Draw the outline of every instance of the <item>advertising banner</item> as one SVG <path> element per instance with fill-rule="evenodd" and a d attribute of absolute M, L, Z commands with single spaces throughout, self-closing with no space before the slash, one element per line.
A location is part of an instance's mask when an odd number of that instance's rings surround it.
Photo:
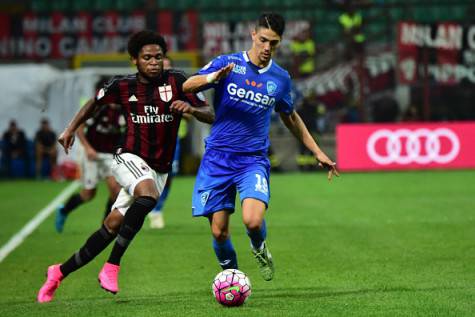
<path fill-rule="evenodd" d="M 342 124 L 337 127 L 337 162 L 340 170 L 391 170 L 414 169 L 429 169 L 433 168 L 450 169 L 475 168 L 475 121 L 465 123 L 432 123 L 390 124 Z"/>
<path fill-rule="evenodd" d="M 442 22 L 431 24 L 422 24 L 406 21 L 398 23 L 397 41 L 398 53 L 398 77 L 400 82 L 406 84 L 412 84 L 420 80 L 426 76 L 440 83 L 451 85 L 460 83 L 462 80 L 472 84 L 475 84 L 475 25 L 471 24 L 465 25 L 453 22 Z"/>
<path fill-rule="evenodd" d="M 138 31 L 146 29 L 156 30 L 165 37 L 170 51 L 187 50 L 196 50 L 198 46 L 199 18 L 197 11 L 191 10 L 175 13 L 164 11 L 148 12 L 142 11 L 122 12 L 110 10 L 99 12 L 83 12 L 67 13 L 56 11 L 49 13 L 40 13 L 28 12 L 23 14 L 13 15 L 0 14 L 0 58 L 17 59 L 32 59 L 37 60 L 70 58 L 76 55 L 91 54 L 123 53 L 127 51 L 127 42 L 130 35 Z"/>

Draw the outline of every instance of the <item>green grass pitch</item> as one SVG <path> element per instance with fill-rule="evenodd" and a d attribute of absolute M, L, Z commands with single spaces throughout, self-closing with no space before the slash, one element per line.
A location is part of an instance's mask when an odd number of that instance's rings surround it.
<path fill-rule="evenodd" d="M 134 241 L 123 259 L 120 277 L 120 292 L 115 296 L 105 292 L 98 286 L 97 275 L 109 253 L 110 247 L 87 266 L 71 275 L 62 283 L 53 302 L 41 305 L 35 302 L 37 291 L 43 282 L 47 266 L 67 259 L 99 225 L 105 205 L 106 191 L 102 186 L 95 200 L 74 212 L 69 218 L 63 234 L 57 234 L 53 227 L 54 216 L 50 217 L 12 253 L 0 265 L 0 316 L 246 316 L 475 316 L 475 171 L 419 171 L 382 173 L 347 173 L 328 184 L 323 173 L 291 174 L 274 174 L 271 179 L 272 198 L 268 215 L 268 242 L 275 261 L 276 275 L 272 282 L 262 281 L 251 253 L 238 208 L 232 219 L 231 233 L 238 255 L 240 269 L 249 275 L 253 288 L 252 297 L 240 308 L 225 308 L 217 304 L 211 294 L 211 280 L 220 271 L 212 249 L 208 224 L 205 219 L 192 219 L 190 209 L 193 178 L 176 177 L 166 209 L 166 229 L 159 231 L 148 229 L 148 223 Z M 53 199 L 68 184 L 30 181 L 7 182 L 0 182 L 0 246 L 4 245 L 22 226 Z"/>

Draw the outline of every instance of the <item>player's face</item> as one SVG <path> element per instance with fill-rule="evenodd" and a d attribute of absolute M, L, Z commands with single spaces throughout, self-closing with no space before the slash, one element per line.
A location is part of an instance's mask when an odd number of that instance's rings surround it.
<path fill-rule="evenodd" d="M 281 41 L 281 37 L 276 33 L 272 30 L 264 27 L 260 27 L 256 30 L 252 31 L 252 37 L 253 45 L 252 49 L 256 51 L 259 61 L 263 64 L 267 64 L 270 60 L 276 49 L 279 45 Z"/>
<path fill-rule="evenodd" d="M 146 77 L 151 78 L 155 78 L 160 76 L 163 70 L 163 63 L 164 55 L 162 50 L 160 46 L 155 44 L 150 44 L 143 46 L 139 53 L 137 58 L 132 59 L 133 63 L 136 65 L 139 72 Z"/>

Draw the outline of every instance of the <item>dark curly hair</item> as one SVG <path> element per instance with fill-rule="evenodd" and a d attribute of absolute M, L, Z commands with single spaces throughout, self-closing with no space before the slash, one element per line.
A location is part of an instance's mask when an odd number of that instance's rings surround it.
<path fill-rule="evenodd" d="M 128 42 L 128 52 L 131 57 L 137 58 L 139 53 L 143 46 L 151 44 L 155 44 L 160 46 L 165 56 L 167 52 L 167 45 L 163 37 L 156 32 L 148 30 L 144 30 L 133 34 L 130 38 Z"/>
<path fill-rule="evenodd" d="M 282 15 L 274 13 L 263 13 L 259 18 L 257 23 L 257 27 L 262 27 L 270 29 L 276 33 L 277 33 L 281 38 L 285 30 L 285 21 Z"/>

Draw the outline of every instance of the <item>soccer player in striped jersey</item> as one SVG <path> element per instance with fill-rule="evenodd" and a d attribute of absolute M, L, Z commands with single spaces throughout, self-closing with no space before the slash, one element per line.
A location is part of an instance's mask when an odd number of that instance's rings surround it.
<path fill-rule="evenodd" d="M 114 294 L 119 291 L 118 280 L 120 261 L 128 246 L 143 225 L 146 215 L 151 211 L 163 189 L 172 162 L 179 125 L 182 115 L 187 113 L 204 122 L 213 123 L 214 115 L 201 94 L 186 93 L 182 92 L 182 85 L 186 78 L 182 72 L 174 70 L 163 70 L 163 59 L 166 53 L 167 47 L 163 37 L 152 31 L 142 31 L 133 35 L 128 42 L 128 51 L 138 71 L 135 75 L 115 77 L 98 92 L 95 98 L 91 100 L 75 115 L 58 139 L 67 154 L 74 141 L 74 135 L 79 126 L 103 105 L 113 103 L 119 104 L 126 120 L 125 138 L 115 153 L 112 168 L 113 175 L 122 188 L 109 214 L 100 229 L 93 233 L 81 248 L 62 264 L 51 265 L 47 271 L 47 279 L 38 293 L 37 300 L 42 303 L 51 301 L 62 280 L 71 273 L 88 263 L 111 243 L 115 240 L 110 256 L 99 273 L 99 282 L 101 287 Z"/>
<path fill-rule="evenodd" d="M 89 119 L 78 128 L 77 135 L 84 149 L 84 156 L 82 160 L 82 189 L 77 193 L 70 196 L 64 205 L 59 206 L 56 212 L 55 223 L 56 232 L 62 233 L 67 218 L 77 207 L 92 200 L 96 195 L 98 182 L 102 179 L 105 180 L 109 193 L 109 195 L 103 219 L 105 219 L 110 212 L 120 190 L 120 186 L 113 177 L 111 167 L 113 159 L 113 154 L 122 137 L 125 126 L 125 120 L 120 110 L 120 105 L 114 104 L 108 104 L 103 107 Z M 99 90 L 105 84 L 101 80 L 97 85 Z"/>
<path fill-rule="evenodd" d="M 281 15 L 269 13 L 261 15 L 252 34 L 252 47 L 247 51 L 217 57 L 199 71 L 196 75 L 189 78 L 182 86 L 185 91 L 192 92 L 211 88 L 215 89 L 214 105 L 216 118 L 212 126 L 210 135 L 206 140 L 206 148 L 196 180 L 193 196 L 193 216 L 204 216 L 208 218 L 213 236 L 213 245 L 218 261 L 223 269 L 238 268 L 236 253 L 230 239 L 229 227 L 230 215 L 234 212 L 236 192 L 239 192 L 242 209 L 242 218 L 251 242 L 252 252 L 258 263 L 261 274 L 265 280 L 271 280 L 274 275 L 273 261 L 266 242 L 266 226 L 264 215 L 270 198 L 269 183 L 269 175 L 270 165 L 268 157 L 270 118 L 273 110 L 279 113 L 282 120 L 286 126 L 313 154 L 316 161 L 328 170 L 328 178 L 338 174 L 335 163 L 321 150 L 294 109 L 290 94 L 291 82 L 289 74 L 272 60 L 272 55 L 280 44 L 286 23 Z"/>

